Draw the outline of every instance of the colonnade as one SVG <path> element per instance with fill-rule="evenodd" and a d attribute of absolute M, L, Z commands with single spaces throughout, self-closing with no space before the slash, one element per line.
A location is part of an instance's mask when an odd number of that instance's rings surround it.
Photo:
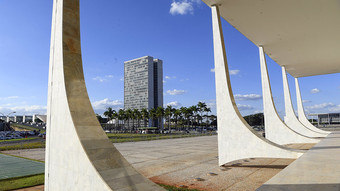
<path fill-rule="evenodd" d="M 164 190 L 137 172 L 118 151 L 109 140 L 99 123 L 92 108 L 86 89 L 82 64 L 80 40 L 79 0 L 53 0 L 53 10 L 48 89 L 47 130 L 45 174 L 45 190 Z M 218 140 L 219 166 L 235 160 L 252 157 L 289 158 L 297 158 L 302 155 L 304 151 L 286 148 L 281 144 L 296 143 L 315 143 L 319 141 L 318 137 L 325 137 L 327 133 L 316 129 L 307 124 L 305 116 L 300 116 L 303 111 L 301 97 L 298 100 L 300 121 L 292 115 L 292 108 L 288 108 L 286 115 L 287 123 L 283 122 L 279 117 L 276 111 L 272 96 L 265 56 L 264 47 L 259 46 L 261 65 L 261 73 L 266 131 L 266 138 L 257 134 L 242 117 L 236 105 L 231 86 L 219 9 L 216 5 L 212 7 L 213 34 L 215 67 L 216 93 L 218 128 Z M 286 107 L 291 105 L 288 85 L 285 81 L 287 77 L 284 75 Z"/>
<path fill-rule="evenodd" d="M 304 151 L 291 149 L 282 146 L 286 144 L 297 143 L 316 143 L 320 141 L 320 138 L 327 136 L 329 132 L 321 131 L 309 123 L 303 111 L 302 101 L 297 78 L 296 84 L 298 91 L 297 95 L 299 114 L 299 120 L 296 116 L 292 104 L 285 66 L 282 67 L 282 72 L 284 92 L 286 117 L 284 121 L 281 119 L 276 110 L 272 94 L 270 81 L 268 72 L 264 47 L 259 44 L 259 51 L 264 112 L 265 124 L 265 138 L 257 135 L 242 117 L 237 107 L 233 96 L 228 67 L 226 52 L 221 24 L 221 18 L 218 5 L 211 5 L 212 16 L 215 68 L 216 98 L 218 127 L 218 136 L 219 166 L 239 159 L 255 157 L 284 158 L 296 158 L 302 155 Z"/>

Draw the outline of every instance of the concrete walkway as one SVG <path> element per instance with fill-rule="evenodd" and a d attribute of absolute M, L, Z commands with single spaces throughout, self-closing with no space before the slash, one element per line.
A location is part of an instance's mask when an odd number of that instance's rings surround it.
<path fill-rule="evenodd" d="M 340 132 L 333 132 L 317 144 L 302 156 L 287 167 L 260 187 L 257 191 L 292 191 L 290 190 L 297 191 L 340 191 Z"/>

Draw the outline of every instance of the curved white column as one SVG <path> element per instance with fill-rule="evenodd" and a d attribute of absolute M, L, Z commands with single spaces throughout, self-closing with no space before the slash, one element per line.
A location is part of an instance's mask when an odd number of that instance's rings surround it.
<path fill-rule="evenodd" d="M 273 142 L 281 145 L 285 144 L 298 143 L 315 143 L 319 142 L 319 140 L 302 135 L 287 126 L 281 119 L 278 114 L 273 100 L 272 95 L 271 87 L 268 73 L 267 66 L 264 49 L 261 45 L 259 48 L 260 59 L 261 73 L 262 88 L 263 96 L 263 103 L 265 123 L 265 134 L 267 139 Z"/>
<path fill-rule="evenodd" d="M 296 117 L 291 98 L 289 86 L 285 66 L 282 66 L 282 72 L 283 84 L 284 94 L 285 110 L 285 114 L 284 121 L 286 124 L 288 126 L 295 131 L 303 135 L 310 137 L 323 137 L 327 136 L 327 135 L 316 132 L 310 129 L 309 129 L 300 122 L 297 117 Z"/>
<path fill-rule="evenodd" d="M 299 85 L 298 78 L 295 78 L 296 92 L 297 102 L 298 114 L 298 118 L 301 123 L 308 128 L 316 132 L 323 134 L 326 134 L 323 136 L 325 136 L 331 133 L 331 132 L 324 131 L 320 129 L 315 127 L 315 126 L 310 123 L 306 116 L 304 111 L 302 99 Z"/>
<path fill-rule="evenodd" d="M 213 29 L 214 49 L 215 71 L 216 92 L 216 96 L 218 131 L 218 142 L 219 166 L 235 160 L 253 157 L 287 158 L 296 158 L 302 155 L 302 151 L 286 148 L 271 142 L 260 136 L 250 127 L 241 115 L 235 103 L 232 91 L 229 74 L 226 56 L 224 41 L 220 18 L 219 11 L 217 6 L 212 6 L 212 19 Z"/>
<path fill-rule="evenodd" d="M 45 190 L 57 191 L 78 190 L 82 191 L 89 190 L 89 191 L 96 190 L 106 191 L 115 190 L 119 191 L 132 190 L 165 190 L 141 175 L 130 165 L 113 145 L 110 141 L 101 127 L 95 115 L 88 97 L 83 73 L 80 41 L 79 0 L 54 0 L 53 5 L 53 13 L 51 43 L 49 75 L 48 92 L 48 108 L 47 131 L 45 174 Z"/>

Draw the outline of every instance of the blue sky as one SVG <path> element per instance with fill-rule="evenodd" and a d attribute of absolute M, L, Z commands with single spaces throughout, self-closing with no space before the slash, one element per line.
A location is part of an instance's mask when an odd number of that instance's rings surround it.
<path fill-rule="evenodd" d="M 215 93 L 212 38 L 211 17 L 210 8 L 198 0 L 131 0 L 117 1 L 105 0 L 99 1 L 81 0 L 81 27 L 82 49 L 85 77 L 90 98 L 97 113 L 102 113 L 106 107 L 110 106 L 116 109 L 123 107 L 123 61 L 148 55 L 164 60 L 164 104 L 171 104 L 176 107 L 193 105 L 200 101 L 204 101 L 215 110 Z M 37 0 L 31 1 L 9 0 L 1 0 L 0 8 L 0 112 L 7 114 L 12 111 L 22 114 L 45 113 L 46 108 L 50 34 L 52 11 L 52 0 Z M 233 90 L 242 114 L 249 114 L 262 111 L 261 87 L 258 48 L 227 23 L 223 20 L 223 28 L 226 42 L 228 62 L 231 73 L 231 79 Z M 340 74 L 335 74 L 301 78 L 300 85 L 305 107 L 308 113 L 325 112 L 340 112 Z M 268 64 L 274 99 L 279 113 L 284 115 L 281 68 L 272 60 L 268 58 Z M 289 75 L 289 80 L 294 105 L 296 105 L 294 79 Z"/>

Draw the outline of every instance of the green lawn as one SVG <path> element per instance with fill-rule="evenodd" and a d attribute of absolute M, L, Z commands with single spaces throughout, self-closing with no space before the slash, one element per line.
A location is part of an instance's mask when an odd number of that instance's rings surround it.
<path fill-rule="evenodd" d="M 38 137 L 34 137 L 32 138 L 26 138 L 16 139 L 4 140 L 0 140 L 0 144 L 2 142 L 9 142 L 16 141 L 27 140 L 31 140 L 38 139 Z"/>
<path fill-rule="evenodd" d="M 41 130 L 41 129 L 28 126 L 20 124 L 12 123 L 11 122 L 11 126 L 19 128 L 24 130 L 35 131 L 33 130 L 38 131 L 40 130 L 40 133 L 44 133 L 45 131 L 46 130 Z"/>
<path fill-rule="evenodd" d="M 11 190 L 22 188 L 30 187 L 44 184 L 44 174 L 38 174 L 40 175 L 36 175 L 23 177 L 14 178 L 10 179 L 0 180 L 0 191 Z"/>
<path fill-rule="evenodd" d="M 40 148 L 44 148 L 45 146 L 45 142 L 41 142 L 43 141 L 39 142 L 27 143 L 19 143 L 15 145 L 4 146 L 0 146 L 0 151 L 13 150 L 27 149 Z"/>

